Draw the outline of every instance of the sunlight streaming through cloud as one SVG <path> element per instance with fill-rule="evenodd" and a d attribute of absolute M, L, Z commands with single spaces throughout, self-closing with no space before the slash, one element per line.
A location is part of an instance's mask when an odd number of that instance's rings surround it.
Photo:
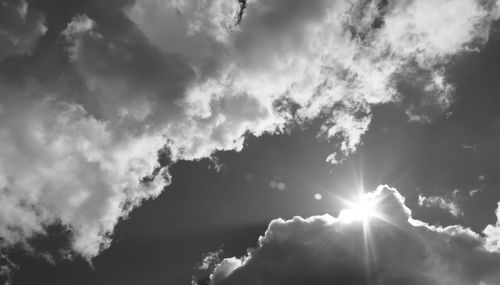
<path fill-rule="evenodd" d="M 345 210 L 337 217 L 327 215 L 304 218 L 298 217 L 288 220 L 278 219 L 271 222 L 265 234 L 259 238 L 257 248 L 249 249 L 248 254 L 240 258 L 226 258 L 213 271 L 210 284 L 275 284 L 281 282 L 306 284 L 305 281 L 320 284 L 342 283 L 347 284 L 365 284 L 368 279 L 371 284 L 470 285 L 491 285 L 500 283 L 500 253 L 489 251 L 487 240 L 489 236 L 485 237 L 459 225 L 446 227 L 434 226 L 412 218 L 410 209 L 405 206 L 404 199 L 396 189 L 380 185 L 375 191 L 366 194 L 365 199 L 376 204 L 371 204 L 377 209 L 368 213 L 368 204 L 354 203 L 350 209 Z M 371 215 L 384 218 L 374 218 L 369 221 L 369 234 L 366 236 L 364 217 Z M 478 271 L 472 269 L 479 267 L 483 269 Z"/>

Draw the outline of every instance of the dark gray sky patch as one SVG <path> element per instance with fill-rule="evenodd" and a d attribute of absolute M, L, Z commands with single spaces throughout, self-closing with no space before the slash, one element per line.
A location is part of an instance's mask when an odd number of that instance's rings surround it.
<path fill-rule="evenodd" d="M 415 63 L 410 63 L 403 68 L 402 74 L 398 74 L 395 79 L 396 84 L 401 98 L 401 103 L 407 106 L 407 114 L 409 122 L 431 123 L 432 121 L 448 115 L 446 112 L 454 100 L 454 87 L 448 83 L 443 70 L 439 71 L 435 71 L 421 68 Z"/>
<path fill-rule="evenodd" d="M 9 56 L 31 54 L 39 39 L 43 35 L 47 32 L 47 28 L 45 25 L 45 18 L 43 13 L 34 7 L 30 5 L 25 1 L 19 0 L 7 0 L 2 2 L 0 9 L 0 61 Z"/>

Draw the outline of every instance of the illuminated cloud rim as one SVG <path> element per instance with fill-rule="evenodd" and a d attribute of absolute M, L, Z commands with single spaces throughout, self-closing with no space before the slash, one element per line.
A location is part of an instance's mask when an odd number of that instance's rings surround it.
<path fill-rule="evenodd" d="M 430 122 L 434 113 L 442 113 L 453 101 L 453 86 L 447 82 L 444 68 L 453 56 L 479 47 L 487 41 L 490 25 L 499 15 L 494 1 L 454 0 L 437 2 L 432 0 L 402 1 L 248 0 L 244 6 L 238 1 L 217 0 L 173 1 L 138 0 L 130 6 L 116 8 L 115 4 L 104 2 L 98 6 L 102 13 L 95 15 L 76 15 L 56 37 L 44 26 L 45 16 L 27 1 L 8 1 L 8 17 L 0 16 L 2 26 L 1 41 L 7 43 L 0 51 L 0 142 L 0 244 L 7 247 L 18 243 L 29 244 L 30 238 L 45 234 L 48 225 L 60 223 L 71 232 L 71 249 L 89 260 L 110 245 L 112 232 L 117 222 L 146 199 L 157 197 L 169 182 L 168 165 L 180 159 L 195 160 L 209 156 L 216 150 L 241 150 L 246 132 L 258 135 L 283 131 L 292 123 L 303 124 L 317 118 L 324 120 L 319 134 L 338 143 L 337 151 L 327 158 L 333 163 L 340 162 L 358 146 L 371 121 L 371 109 L 374 105 L 401 100 L 404 96 L 397 87 L 411 78 L 411 86 L 421 94 L 408 108 L 409 120 Z M 31 61 L 18 60 L 44 49 L 35 49 L 39 38 L 51 33 L 57 44 L 65 44 L 64 53 L 57 54 L 68 66 L 69 73 L 41 81 L 38 76 L 17 74 L 15 80 L 6 68 L 18 65 L 19 70 L 36 70 L 44 65 L 23 66 Z M 40 74 L 50 74 L 49 67 Z"/>
<path fill-rule="evenodd" d="M 210 277 L 210 285 L 235 284 L 365 284 L 365 280 L 369 280 L 370 284 L 471 285 L 491 285 L 500 283 L 500 253 L 497 248 L 490 246 L 494 238 L 498 244 L 498 236 L 491 236 L 491 230 L 496 226 L 489 226 L 482 236 L 467 228 L 460 226 L 437 227 L 411 218 L 411 212 L 404 204 L 404 199 L 396 189 L 380 185 L 374 192 L 364 194 L 377 201 L 377 218 L 371 218 L 367 225 L 367 241 L 363 240 L 363 221 L 355 220 L 327 215 L 306 218 L 296 217 L 290 220 L 277 219 L 272 221 L 264 235 L 259 238 L 258 246 L 249 250 L 247 255 L 241 258 L 227 258 L 218 263 Z"/>

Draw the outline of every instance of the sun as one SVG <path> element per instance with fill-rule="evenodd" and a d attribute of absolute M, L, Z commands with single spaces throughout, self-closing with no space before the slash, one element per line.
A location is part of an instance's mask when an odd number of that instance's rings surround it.
<path fill-rule="evenodd" d="M 339 215 L 339 218 L 346 221 L 358 221 L 367 222 L 372 218 L 378 216 L 377 207 L 377 202 L 372 199 L 362 196 L 356 201 L 347 201 L 348 208 L 341 211 Z"/>
<path fill-rule="evenodd" d="M 376 207 L 376 203 L 373 201 L 367 199 L 361 198 L 358 202 L 354 204 L 351 210 L 353 211 L 358 218 L 364 220 L 364 219 L 368 219 L 377 215 Z"/>

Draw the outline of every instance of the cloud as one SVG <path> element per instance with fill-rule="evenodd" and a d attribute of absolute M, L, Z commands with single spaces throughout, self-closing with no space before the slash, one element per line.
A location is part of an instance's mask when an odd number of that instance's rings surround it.
<path fill-rule="evenodd" d="M 195 273 L 193 274 L 191 284 L 196 285 L 200 279 L 206 279 L 208 276 L 214 269 L 222 261 L 223 249 L 218 250 L 214 251 L 203 254 L 201 262 L 197 265 L 195 269 Z"/>
<path fill-rule="evenodd" d="M 0 154 L 0 233 L 2 246 L 28 242 L 34 235 L 44 234 L 48 225 L 60 223 L 72 232 L 72 249 L 89 260 L 110 244 L 114 225 L 145 199 L 156 197 L 169 182 L 168 165 L 182 159 L 195 160 L 206 157 L 217 150 L 241 150 L 246 133 L 258 135 L 283 131 L 290 122 L 301 124 L 317 119 L 324 121 L 318 133 L 338 144 L 338 151 L 328 159 L 337 163 L 356 150 L 369 126 L 372 106 L 397 101 L 409 102 L 410 111 L 423 118 L 429 109 L 441 113 L 450 103 L 451 89 L 443 70 L 453 56 L 479 46 L 487 40 L 490 23 L 497 18 L 497 8 L 491 1 L 451 0 L 435 5 L 433 1 L 390 1 L 252 0 L 243 5 L 238 1 L 171 1 L 139 0 L 134 2 L 84 3 L 71 15 L 64 9 L 55 13 L 41 4 L 40 11 L 22 1 L 8 1 L 5 12 L 12 17 L 0 17 L 2 41 L 7 43 L 0 53 Z M 408 101 L 401 84 L 409 75 L 419 83 L 413 89 L 418 94 Z M 431 6 L 433 13 L 422 13 Z"/>
<path fill-rule="evenodd" d="M 489 225 L 484 229 L 483 233 L 485 234 L 486 238 L 486 246 L 489 250 L 494 251 L 499 251 L 500 249 L 500 201 L 495 212 L 497 219 L 497 221 L 495 225 Z"/>
<path fill-rule="evenodd" d="M 164 51 L 194 55 L 190 65 L 197 71 L 199 83 L 188 89 L 188 94 L 203 89 L 205 94 L 237 94 L 244 90 L 246 95 L 257 100 L 265 108 L 272 110 L 272 104 L 287 102 L 295 104 L 293 119 L 302 122 L 321 117 L 326 118 L 322 134 L 331 139 L 339 140 L 340 151 L 330 157 L 330 161 L 339 163 L 345 155 L 355 151 L 371 120 L 371 109 L 373 105 L 402 100 L 408 105 L 407 113 L 410 121 L 428 122 L 445 111 L 452 102 L 453 86 L 446 81 L 444 65 L 455 55 L 479 46 L 487 40 L 490 24 L 497 16 L 496 7 L 492 1 L 456 0 L 443 2 L 435 6 L 433 1 L 299 1 L 247 1 L 243 11 L 237 1 L 169 1 L 139 0 L 127 13 L 153 45 Z M 282 128 L 285 115 L 271 113 L 256 126 L 247 128 L 258 133 Z M 209 103 L 198 95 L 195 104 L 188 95 L 189 112 L 210 113 Z M 173 37 L 160 37 L 167 34 Z"/>
<path fill-rule="evenodd" d="M 12 281 L 12 277 L 16 270 L 17 271 L 19 267 L 10 260 L 7 255 L 1 254 L 0 255 L 0 283 L 5 285 L 9 285 L 13 284 Z"/>
<path fill-rule="evenodd" d="M 3 143 L 0 152 L 0 190 L 0 231 L 3 245 L 16 243 L 44 231 L 44 227 L 50 224 L 59 222 L 67 226 L 74 234 L 73 249 L 86 257 L 91 257 L 110 244 L 108 236 L 112 231 L 119 218 L 126 215 L 126 204 L 137 205 L 142 198 L 153 197 L 159 194 L 165 184 L 160 175 L 147 184 L 142 184 L 140 179 L 152 173 L 157 164 L 157 151 L 163 144 L 161 138 L 143 135 L 138 137 L 127 134 L 118 134 L 111 129 L 108 123 L 93 118 L 80 105 L 59 103 L 47 99 L 40 101 L 32 100 L 4 105 L 5 109 L 0 116 L 0 137 Z"/>
<path fill-rule="evenodd" d="M 211 276 L 211 284 L 365 284 L 365 280 L 370 280 L 371 284 L 419 284 L 423 285 L 498 284 L 500 280 L 500 252 L 491 250 L 487 242 L 489 238 L 498 238 L 489 235 L 485 238 L 469 229 L 459 226 L 437 227 L 411 218 L 411 212 L 404 204 L 404 198 L 394 189 L 387 186 L 380 186 L 373 192 L 365 194 L 365 199 L 377 202 L 376 209 L 377 213 L 366 224 L 367 239 L 365 244 L 364 236 L 363 221 L 359 219 L 349 219 L 344 209 L 337 218 L 327 215 L 306 218 L 296 217 L 290 220 L 277 219 L 271 222 L 265 234 L 259 238 L 258 247 L 249 250 L 247 255 L 241 258 L 228 258 L 219 263 Z"/>
<path fill-rule="evenodd" d="M 462 216 L 463 212 L 460 207 L 457 203 L 455 194 L 451 197 L 433 196 L 425 196 L 419 193 L 418 200 L 418 206 L 430 208 L 435 207 L 442 209 L 448 212 L 455 217 Z"/>
<path fill-rule="evenodd" d="M 480 189 L 473 189 L 469 191 L 469 195 L 472 197 L 478 193 L 478 192 L 482 190 Z"/>

